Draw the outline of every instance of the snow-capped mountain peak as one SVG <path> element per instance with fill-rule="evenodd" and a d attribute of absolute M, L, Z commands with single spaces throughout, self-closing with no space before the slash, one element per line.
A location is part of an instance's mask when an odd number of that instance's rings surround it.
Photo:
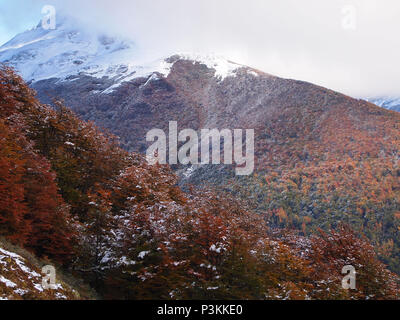
<path fill-rule="evenodd" d="M 54 78 L 63 80 L 86 75 L 97 78 L 105 77 L 112 79 L 113 85 L 109 91 L 126 81 L 141 77 L 150 77 L 156 73 L 166 77 L 169 73 L 173 62 L 165 56 L 150 60 L 145 54 L 140 53 L 135 43 L 130 40 L 114 37 L 92 30 L 70 17 L 60 16 L 57 20 L 57 27 L 53 30 L 44 30 L 40 23 L 34 28 L 19 34 L 0 48 L 0 62 L 6 63 L 15 68 L 26 81 L 33 82 Z M 218 55 L 204 55 L 185 53 L 177 55 L 180 59 L 202 63 L 215 70 L 215 76 L 222 80 L 229 76 L 234 76 L 236 70 L 244 66 L 231 62 Z"/>
<path fill-rule="evenodd" d="M 119 70 L 114 66 L 125 63 L 134 58 L 135 50 L 135 45 L 131 42 L 110 37 L 106 35 L 89 31 L 74 21 L 63 18 L 57 25 L 56 29 L 52 30 L 45 30 L 39 25 L 35 28 L 18 35 L 0 48 L 0 61 L 7 63 L 16 68 L 26 81 L 37 81 L 50 78 L 62 78 L 72 74 L 76 74 L 85 73 L 95 75 L 100 77 L 106 74 L 109 66 L 114 65 L 113 70 Z"/>

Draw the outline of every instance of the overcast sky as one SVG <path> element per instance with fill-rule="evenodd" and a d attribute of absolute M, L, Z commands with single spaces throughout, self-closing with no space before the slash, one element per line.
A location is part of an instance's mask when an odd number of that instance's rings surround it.
<path fill-rule="evenodd" d="M 13 35 L 37 24 L 41 16 L 41 9 L 44 4 L 54 4 L 58 12 L 64 12 L 74 15 L 94 27 L 132 38 L 143 52 L 162 55 L 185 51 L 222 54 L 233 61 L 245 64 L 275 75 L 308 81 L 358 97 L 365 97 L 381 95 L 400 95 L 400 0 L 252 0 L 108 0 L 11 0 L 0 0 L 0 42 L 4 42 Z"/>

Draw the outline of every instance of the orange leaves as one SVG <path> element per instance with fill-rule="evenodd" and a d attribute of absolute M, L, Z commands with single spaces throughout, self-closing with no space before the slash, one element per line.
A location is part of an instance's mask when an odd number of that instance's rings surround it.
<path fill-rule="evenodd" d="M 398 280 L 396 276 L 388 271 L 384 265 L 379 261 L 373 247 L 365 238 L 361 238 L 347 226 L 341 225 L 338 231 L 331 231 L 330 234 L 321 232 L 321 236 L 313 238 L 312 250 L 309 257 L 314 263 L 314 271 L 317 277 L 327 278 L 331 278 L 331 284 L 330 291 L 340 294 L 342 274 L 342 268 L 347 265 L 353 266 L 356 271 L 356 288 L 358 289 L 347 292 L 352 299 L 398 299 L 399 295 Z M 383 250 L 390 251 L 392 247 L 393 243 L 389 241 L 385 246 Z M 321 296 L 318 298 L 325 298 Z"/>
<path fill-rule="evenodd" d="M 28 222 L 24 218 L 25 214 L 27 213 L 28 209 L 25 203 L 25 190 L 23 182 L 23 176 L 25 172 L 24 166 L 25 162 L 21 155 L 21 147 L 15 143 L 15 136 L 2 120 L 0 120 L 0 234 L 9 237 L 17 243 L 24 243 L 30 230 Z"/>
<path fill-rule="evenodd" d="M 0 161 L 1 165 L 0 174 L 0 210 L 1 234 L 16 242 L 32 249 L 39 255 L 46 255 L 61 260 L 71 253 L 71 242 L 69 237 L 66 233 L 67 229 L 63 230 L 62 226 L 66 225 L 67 211 L 61 198 L 58 194 L 58 190 L 55 180 L 55 176 L 50 170 L 50 166 L 47 161 L 33 152 L 28 144 L 24 139 L 23 133 L 16 130 L 12 133 L 10 128 L 1 121 L 0 128 Z M 65 238 L 64 247 L 60 247 Z M 14 141 L 20 141 L 18 146 Z"/>
<path fill-rule="evenodd" d="M 69 225 L 68 209 L 58 193 L 58 188 L 55 180 L 56 176 L 51 170 L 49 162 L 34 150 L 32 142 L 26 134 L 39 129 L 25 130 L 28 122 L 27 110 L 36 110 L 38 115 L 42 111 L 31 90 L 25 83 L 8 68 L 0 68 L 0 165 L 0 233 L 12 240 L 32 250 L 39 256 L 47 256 L 59 261 L 66 261 L 72 252 L 72 243 L 71 239 L 73 232 Z"/>
<path fill-rule="evenodd" d="M 34 93 L 22 79 L 10 68 L 6 66 L 0 64 L 0 118 L 7 118 L 15 114 L 24 103 L 28 101 L 33 101 Z"/>
<path fill-rule="evenodd" d="M 287 220 L 288 217 L 285 210 L 282 208 L 278 208 L 280 209 L 276 210 L 275 214 L 279 219 L 279 220 L 281 223 Z"/>

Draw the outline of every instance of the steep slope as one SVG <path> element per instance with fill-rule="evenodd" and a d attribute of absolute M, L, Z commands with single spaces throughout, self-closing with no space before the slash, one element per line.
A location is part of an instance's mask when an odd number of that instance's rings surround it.
<path fill-rule="evenodd" d="M 110 93 L 107 89 L 110 84 L 107 80 L 85 76 L 75 78 L 73 82 L 69 81 L 60 82 L 56 79 L 49 79 L 33 83 L 32 87 L 38 91 L 39 98 L 45 102 L 51 102 L 51 97 L 57 97 L 68 101 L 71 108 L 86 120 L 93 120 L 99 125 L 108 129 L 119 136 L 124 146 L 131 151 L 144 151 L 146 147 L 145 138 L 147 132 L 154 128 L 167 129 L 169 121 L 178 121 L 179 128 L 192 128 L 196 130 L 202 128 L 213 128 L 220 125 L 225 125 L 227 118 L 231 127 L 235 125 L 238 129 L 245 124 L 249 107 L 252 101 L 246 101 L 244 105 L 240 106 L 244 97 L 235 97 L 236 101 L 231 102 L 237 106 L 219 106 L 221 101 L 228 90 L 240 91 L 240 86 L 249 84 L 259 76 L 252 69 L 243 67 L 215 57 L 201 57 L 195 61 L 188 56 L 177 56 L 165 59 L 170 66 L 170 73 L 166 76 L 156 72 L 146 77 L 139 77 L 115 87 Z M 211 69 L 214 64 L 218 65 L 218 70 Z M 255 109 L 252 114 L 258 114 Z M 233 79 L 242 79 L 239 82 Z"/>

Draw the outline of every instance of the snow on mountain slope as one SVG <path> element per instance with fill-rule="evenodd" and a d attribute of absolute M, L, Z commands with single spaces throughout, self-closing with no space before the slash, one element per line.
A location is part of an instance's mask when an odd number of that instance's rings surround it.
<path fill-rule="evenodd" d="M 166 77 L 169 73 L 173 63 L 169 63 L 167 57 L 163 57 L 153 60 L 144 57 L 132 41 L 109 36 L 94 31 L 90 31 L 77 21 L 69 17 L 60 17 L 57 21 L 57 26 L 55 30 L 44 30 L 40 24 L 34 28 L 18 35 L 0 48 L 0 62 L 6 63 L 18 70 L 26 81 L 34 82 L 54 78 L 62 80 L 71 80 L 76 76 L 82 76 L 86 75 L 98 78 L 106 77 L 112 80 L 113 84 L 108 91 L 112 90 L 123 82 L 142 77 L 151 77 L 155 72 Z M 216 70 L 215 76 L 222 79 L 234 75 L 234 71 L 243 66 L 228 61 L 221 57 L 213 55 L 204 56 L 187 54 L 181 54 L 179 58 L 200 62 Z"/>
<path fill-rule="evenodd" d="M 368 101 L 373 103 L 381 107 L 391 110 L 398 111 L 400 112 L 400 98 L 390 97 L 379 97 L 377 98 L 373 98 L 367 99 Z"/>
<path fill-rule="evenodd" d="M 77 292 L 69 288 L 64 284 L 57 283 L 54 289 L 45 290 L 42 286 L 43 275 L 40 274 L 40 270 L 18 254 L 11 252 L 0 247 L 0 300 L 41 299 L 47 300 L 50 299 L 60 300 L 75 299 L 77 298 Z"/>
<path fill-rule="evenodd" d="M 0 61 L 8 63 L 17 69 L 26 81 L 38 81 L 51 78 L 65 78 L 70 75 L 79 74 L 86 74 L 101 78 L 105 76 L 112 78 L 116 77 L 120 80 L 136 75 L 145 74 L 151 71 L 134 64 L 136 51 L 133 42 L 126 41 L 89 31 L 85 31 L 85 28 L 75 21 L 69 18 L 62 18 L 55 30 L 45 30 L 39 25 L 35 28 L 18 35 L 0 48 Z M 162 73 L 168 72 L 167 64 L 160 61 L 149 63 L 148 69 Z"/>

